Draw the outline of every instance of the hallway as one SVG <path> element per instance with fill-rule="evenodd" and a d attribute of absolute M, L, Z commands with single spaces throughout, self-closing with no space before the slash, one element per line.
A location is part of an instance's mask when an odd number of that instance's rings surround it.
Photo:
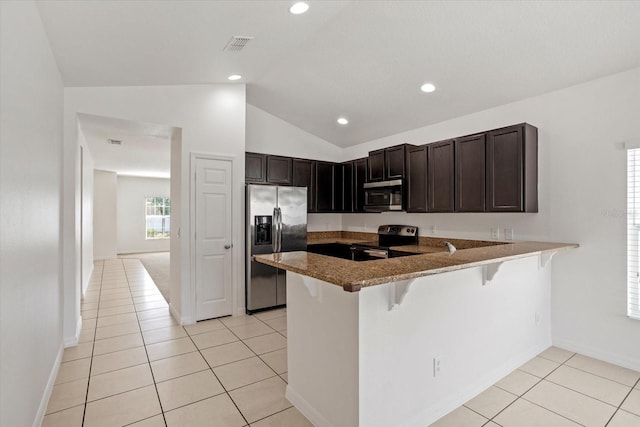
<path fill-rule="evenodd" d="M 97 262 L 82 307 L 83 327 L 78 346 L 66 349 L 42 426 L 196 426 L 200 425 L 251 426 L 303 426 L 311 424 L 284 398 L 287 377 L 286 348 L 286 310 L 276 310 L 252 316 L 237 316 L 202 322 L 182 328 L 170 315 L 167 303 L 138 259 L 118 259 Z"/>

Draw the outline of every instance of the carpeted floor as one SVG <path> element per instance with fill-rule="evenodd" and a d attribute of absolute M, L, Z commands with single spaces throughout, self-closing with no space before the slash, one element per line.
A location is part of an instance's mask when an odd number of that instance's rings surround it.
<path fill-rule="evenodd" d="M 119 254 L 117 258 L 132 258 L 140 260 L 162 294 L 167 302 L 169 302 L 170 264 L 170 252 L 155 252 L 126 254 Z"/>

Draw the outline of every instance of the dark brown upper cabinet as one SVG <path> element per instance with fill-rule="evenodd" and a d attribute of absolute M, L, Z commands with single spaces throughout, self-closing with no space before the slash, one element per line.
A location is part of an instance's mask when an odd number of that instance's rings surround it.
<path fill-rule="evenodd" d="M 369 153 L 368 162 L 368 182 L 375 182 L 399 179 L 403 179 L 405 171 L 405 152 L 406 144 L 400 145 L 373 151 Z"/>
<path fill-rule="evenodd" d="M 335 182 L 334 175 L 334 164 L 329 162 L 317 161 L 316 166 L 315 192 L 316 200 L 316 212 L 334 212 L 334 207 Z"/>
<path fill-rule="evenodd" d="M 264 154 L 246 152 L 245 155 L 245 181 L 247 182 L 262 183 L 266 182 L 266 155 Z"/>
<path fill-rule="evenodd" d="M 366 181 L 368 168 L 368 158 L 362 158 L 353 161 L 353 192 L 354 190 L 353 199 L 354 201 L 353 212 L 364 212 L 364 203 L 365 199 L 363 186 Z"/>
<path fill-rule="evenodd" d="M 334 172 L 336 179 L 334 183 L 335 193 L 335 204 L 334 209 L 338 212 L 353 212 L 354 201 L 353 168 L 354 170 L 353 163 L 354 162 L 350 161 L 334 165 L 335 170 Z"/>
<path fill-rule="evenodd" d="M 368 163 L 368 182 L 376 182 L 385 180 L 385 149 L 369 152 Z"/>
<path fill-rule="evenodd" d="M 420 213 L 428 212 L 428 147 L 424 145 L 415 147 L 408 147 L 406 151 L 406 211 Z"/>
<path fill-rule="evenodd" d="M 385 149 L 385 180 L 403 179 L 405 175 L 405 155 L 406 145 L 402 145 L 396 146 Z"/>
<path fill-rule="evenodd" d="M 486 159 L 487 190 L 486 195 L 486 210 L 490 212 L 538 212 L 537 177 L 538 162 L 537 149 L 537 128 L 528 124 L 524 123 L 487 132 Z"/>
<path fill-rule="evenodd" d="M 428 144 L 428 174 L 429 212 L 454 212 L 454 184 L 455 180 L 454 176 L 455 172 L 454 140 L 449 140 Z"/>
<path fill-rule="evenodd" d="M 287 157 L 267 155 L 267 182 L 270 183 L 282 185 L 292 185 L 292 158 Z"/>
<path fill-rule="evenodd" d="M 316 161 L 303 159 L 293 159 L 293 178 L 292 182 L 294 186 L 307 187 L 307 208 L 308 212 L 314 212 L 316 208 L 315 201 L 315 167 Z"/>
<path fill-rule="evenodd" d="M 484 133 L 459 138 L 455 140 L 455 181 L 456 185 L 455 198 L 455 212 L 485 212 L 485 140 L 486 138 Z"/>

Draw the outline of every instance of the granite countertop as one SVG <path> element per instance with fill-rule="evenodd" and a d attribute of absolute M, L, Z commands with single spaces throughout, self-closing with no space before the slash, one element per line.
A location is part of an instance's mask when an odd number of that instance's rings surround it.
<path fill-rule="evenodd" d="M 577 244 L 543 242 L 497 242 L 455 239 L 421 238 L 418 245 L 396 247 L 392 249 L 421 253 L 418 255 L 359 262 L 306 252 L 294 252 L 259 255 L 253 256 L 256 261 L 282 269 L 294 272 L 328 282 L 342 287 L 346 291 L 355 292 L 365 287 L 479 266 L 542 254 L 577 248 Z M 334 236 L 327 233 L 309 233 L 308 244 L 331 243 L 344 243 L 371 242 L 371 233 L 356 233 L 334 232 Z M 450 241 L 459 249 L 450 255 L 439 243 Z"/>

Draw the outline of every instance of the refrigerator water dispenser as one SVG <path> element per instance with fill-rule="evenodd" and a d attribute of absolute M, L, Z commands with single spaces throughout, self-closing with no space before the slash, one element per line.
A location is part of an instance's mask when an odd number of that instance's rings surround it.
<path fill-rule="evenodd" d="M 255 216 L 255 245 L 272 245 L 272 216 Z"/>

